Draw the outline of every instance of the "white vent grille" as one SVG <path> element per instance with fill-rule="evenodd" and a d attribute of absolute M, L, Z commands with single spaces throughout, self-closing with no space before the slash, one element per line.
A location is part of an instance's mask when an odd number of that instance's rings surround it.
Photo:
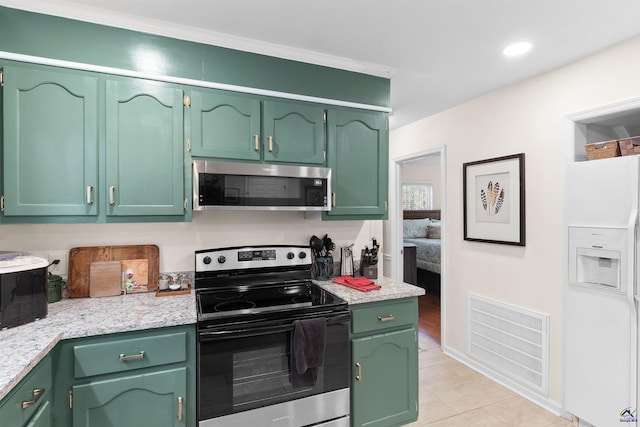
<path fill-rule="evenodd" d="M 468 330 L 468 351 L 469 355 L 500 373 L 545 394 L 548 393 L 548 316 L 469 293 L 467 308 Z"/>

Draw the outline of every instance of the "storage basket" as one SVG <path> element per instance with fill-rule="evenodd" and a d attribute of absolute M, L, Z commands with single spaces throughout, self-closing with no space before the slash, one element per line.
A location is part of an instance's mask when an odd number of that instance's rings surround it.
<path fill-rule="evenodd" d="M 597 143 L 586 144 L 585 147 L 588 159 L 591 160 L 607 158 L 616 157 L 621 155 L 620 148 L 617 140 L 610 141 L 606 141 Z"/>
<path fill-rule="evenodd" d="M 634 136 L 636 137 L 625 138 L 619 140 L 619 145 L 622 156 L 635 155 L 640 154 L 640 136 Z"/>

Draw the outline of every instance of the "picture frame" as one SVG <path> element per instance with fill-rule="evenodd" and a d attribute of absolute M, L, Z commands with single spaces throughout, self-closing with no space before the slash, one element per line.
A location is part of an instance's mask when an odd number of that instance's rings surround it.
<path fill-rule="evenodd" d="M 525 246 L 526 242 L 525 217 L 525 153 L 511 155 L 466 163 L 463 164 L 463 192 L 464 240 L 508 245 Z"/>

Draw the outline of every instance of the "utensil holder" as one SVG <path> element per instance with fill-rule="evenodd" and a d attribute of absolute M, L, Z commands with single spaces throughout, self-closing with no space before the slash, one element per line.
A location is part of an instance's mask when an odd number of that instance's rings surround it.
<path fill-rule="evenodd" d="M 333 268 L 333 259 L 330 255 L 329 257 L 316 257 L 313 267 L 313 275 L 315 280 L 329 280 L 332 278 Z"/>

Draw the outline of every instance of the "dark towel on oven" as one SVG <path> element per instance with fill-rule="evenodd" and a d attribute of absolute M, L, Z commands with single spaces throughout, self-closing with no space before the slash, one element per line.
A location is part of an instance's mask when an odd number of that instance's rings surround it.
<path fill-rule="evenodd" d="M 319 368 L 323 366 L 325 350 L 326 326 L 326 318 L 298 320 L 293 322 L 293 331 L 291 337 L 291 355 L 290 359 L 291 367 L 291 382 L 294 387 L 314 386 L 316 382 Z"/>

